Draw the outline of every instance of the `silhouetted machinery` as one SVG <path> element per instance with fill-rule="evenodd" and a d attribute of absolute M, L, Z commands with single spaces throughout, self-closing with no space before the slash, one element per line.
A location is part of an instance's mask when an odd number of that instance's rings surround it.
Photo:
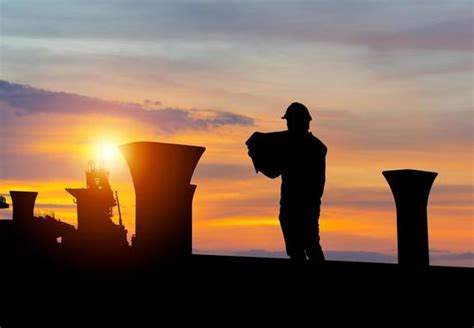
<path fill-rule="evenodd" d="M 392 191 L 396 203 L 397 219 L 397 229 L 398 259 L 399 265 L 404 268 L 425 268 L 429 266 L 428 226 L 427 223 L 427 207 L 430 190 L 437 175 L 435 172 L 431 172 L 408 169 L 400 170 L 384 171 L 383 174 L 388 182 Z"/>
<path fill-rule="evenodd" d="M 66 188 L 66 191 L 76 198 L 78 227 L 74 240 L 67 240 L 79 247 L 94 249 L 97 251 L 104 250 L 113 250 L 118 251 L 118 248 L 128 246 L 127 238 L 127 231 L 123 225 L 120 217 L 119 224 L 115 224 L 112 219 L 113 215 L 113 207 L 117 206 L 116 194 L 112 190 L 108 179 L 109 173 L 104 168 L 96 169 L 92 163 L 90 169 L 86 171 L 86 188 Z"/>
<path fill-rule="evenodd" d="M 9 204 L 6 202 L 6 198 L 4 196 L 0 195 L 0 209 L 5 209 L 9 208 Z"/>
<path fill-rule="evenodd" d="M 36 260 L 45 260 L 50 256 L 55 254 L 58 244 L 57 238 L 72 234 L 76 231 L 72 225 L 56 220 L 52 215 L 38 216 L 34 216 L 34 209 L 36 198 L 38 193 L 29 191 L 10 191 L 13 209 L 12 220 L 0 220 L 0 251 L 11 257 L 23 258 L 24 257 Z M 33 257 L 34 254 L 39 255 L 39 257 Z"/>
<path fill-rule="evenodd" d="M 195 167 L 206 148 L 193 146 L 151 142 L 138 142 L 123 145 L 120 148 L 129 166 L 135 189 L 136 203 L 136 235 L 133 240 L 133 248 L 141 253 L 140 258 L 145 261 L 166 260 L 178 260 L 192 254 L 192 202 L 196 186 L 190 183 Z"/>

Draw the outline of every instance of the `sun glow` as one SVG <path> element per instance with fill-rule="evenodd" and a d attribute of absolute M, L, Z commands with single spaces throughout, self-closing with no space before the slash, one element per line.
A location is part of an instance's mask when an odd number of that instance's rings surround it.
<path fill-rule="evenodd" d="M 117 159 L 118 153 L 118 149 L 116 144 L 112 142 L 108 141 L 104 141 L 99 143 L 98 144 L 96 150 L 96 156 L 98 161 L 101 162 L 105 162 L 109 163 L 114 161 Z"/>

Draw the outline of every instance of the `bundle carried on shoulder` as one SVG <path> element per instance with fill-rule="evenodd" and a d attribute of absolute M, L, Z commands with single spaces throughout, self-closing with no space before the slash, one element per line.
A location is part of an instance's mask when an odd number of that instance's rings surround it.
<path fill-rule="evenodd" d="M 252 160 L 256 172 L 261 172 L 269 178 L 277 178 L 281 173 L 284 159 L 285 161 L 286 146 L 288 143 L 288 131 L 269 132 L 271 133 L 254 132 L 246 142 L 248 149 L 248 153 Z"/>

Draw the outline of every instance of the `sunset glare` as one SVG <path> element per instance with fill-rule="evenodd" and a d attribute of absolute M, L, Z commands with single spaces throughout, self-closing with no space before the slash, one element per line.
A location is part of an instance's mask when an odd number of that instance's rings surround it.
<path fill-rule="evenodd" d="M 97 152 L 98 158 L 99 161 L 109 163 L 115 160 L 116 160 L 119 155 L 118 149 L 116 145 L 112 143 L 108 142 L 101 142 L 98 146 Z"/>

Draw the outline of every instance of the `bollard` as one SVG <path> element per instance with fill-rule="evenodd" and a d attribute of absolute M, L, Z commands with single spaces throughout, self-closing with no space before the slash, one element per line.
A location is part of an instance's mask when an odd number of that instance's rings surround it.
<path fill-rule="evenodd" d="M 31 223 L 34 217 L 34 209 L 36 198 L 39 192 L 21 191 L 10 191 L 10 195 L 12 200 L 13 210 L 12 218 L 15 224 Z"/>
<path fill-rule="evenodd" d="M 136 201 L 136 229 L 134 241 L 134 249 L 141 253 L 141 258 L 145 261 L 155 261 L 180 259 L 191 255 L 192 249 L 192 202 L 196 186 L 190 184 L 193 172 L 205 148 L 193 146 L 152 142 L 137 142 L 119 146 L 128 164 L 134 185 Z"/>
<path fill-rule="evenodd" d="M 384 171 L 383 174 L 389 184 L 393 194 L 396 205 L 397 219 L 398 262 L 401 267 L 406 268 L 425 268 L 429 266 L 428 225 L 427 227 L 427 206 L 430 189 L 438 173 L 433 172 L 421 171 L 409 169 L 400 170 Z"/>

